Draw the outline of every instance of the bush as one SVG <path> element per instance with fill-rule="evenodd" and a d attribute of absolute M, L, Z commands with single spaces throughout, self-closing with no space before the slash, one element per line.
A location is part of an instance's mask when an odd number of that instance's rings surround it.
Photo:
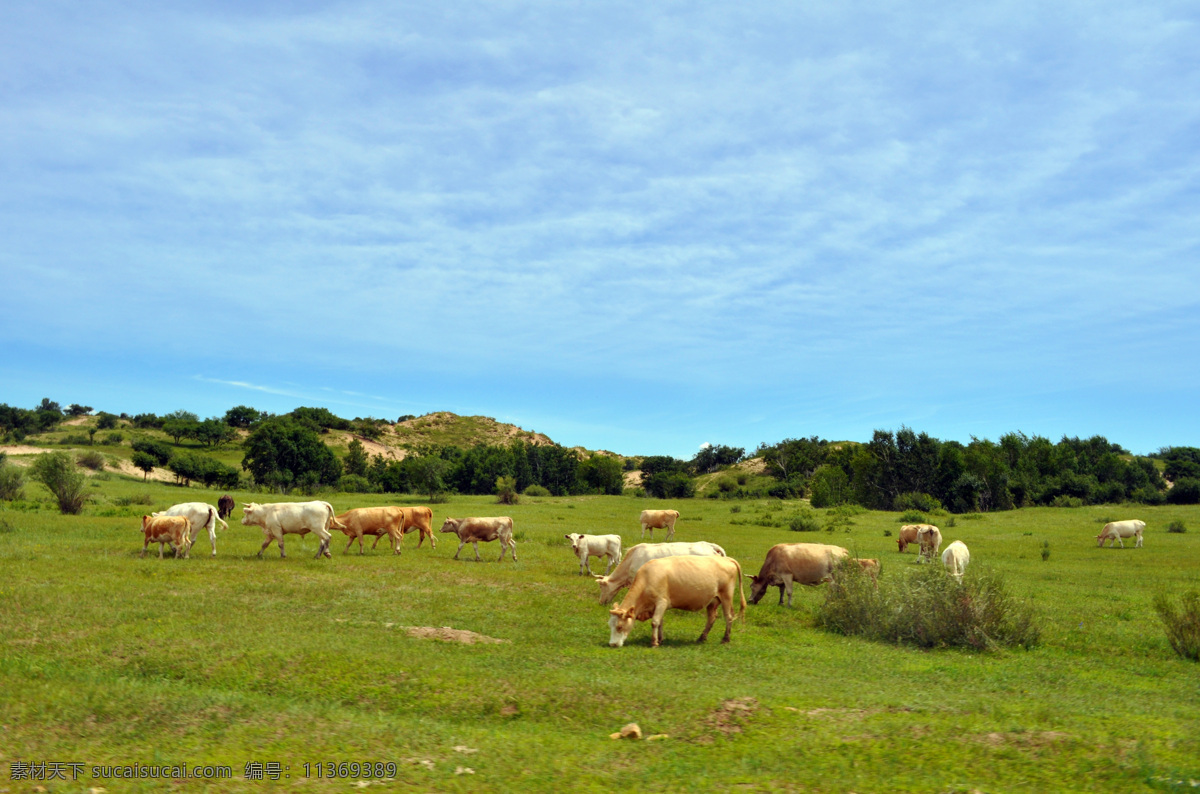
<path fill-rule="evenodd" d="M 104 455 L 97 451 L 87 451 L 77 455 L 76 460 L 77 464 L 95 471 L 103 470 L 105 463 Z"/>
<path fill-rule="evenodd" d="M 821 526 L 818 516 L 812 509 L 806 507 L 801 510 L 789 520 L 788 525 L 790 530 L 796 532 L 815 532 L 819 530 Z"/>
<path fill-rule="evenodd" d="M 4 456 L 0 452 L 0 500 L 11 501 L 24 499 L 25 472 L 19 467 L 9 464 L 4 460 Z"/>
<path fill-rule="evenodd" d="M 897 519 L 898 522 L 904 524 L 921 524 L 928 523 L 925 516 L 919 511 L 910 509 L 902 513 Z"/>
<path fill-rule="evenodd" d="M 925 493 L 917 492 L 908 492 L 899 495 L 894 499 L 893 509 L 899 511 L 918 511 L 926 513 L 942 509 L 942 502 L 935 497 Z"/>
<path fill-rule="evenodd" d="M 148 493 L 143 493 L 130 496 L 124 496 L 118 497 L 113 500 L 114 504 L 119 506 L 142 505 L 150 505 L 154 503 L 154 498 Z"/>
<path fill-rule="evenodd" d="M 1170 644 L 1177 654 L 1193 661 L 1200 661 L 1200 592 L 1191 591 L 1184 594 L 1178 607 L 1162 592 L 1154 597 L 1153 606 L 1163 623 Z"/>
<path fill-rule="evenodd" d="M 733 477 L 727 475 L 719 478 L 716 481 L 717 490 L 723 493 L 730 493 L 736 490 L 738 483 Z"/>
<path fill-rule="evenodd" d="M 923 647 L 963 647 L 986 651 L 1003 646 L 1031 648 L 1039 642 L 1040 632 L 1030 609 L 1015 602 L 1008 594 L 1000 575 L 980 566 L 969 569 L 961 583 L 948 576 L 941 566 L 920 566 L 904 575 L 880 581 L 878 585 L 855 563 L 839 565 L 816 616 L 816 625 L 830 632 L 862 636 L 872 640 Z"/>
<path fill-rule="evenodd" d="M 1051 501 L 1050 506 L 1054 507 L 1073 508 L 1083 507 L 1083 501 L 1081 498 L 1064 495 L 1058 495 Z"/>
<path fill-rule="evenodd" d="M 1173 487 L 1166 493 L 1166 501 L 1172 504 L 1183 505 L 1200 503 L 1200 479 L 1184 477 L 1175 481 Z"/>
<path fill-rule="evenodd" d="M 70 456 L 65 452 L 55 452 L 37 456 L 31 467 L 31 476 L 46 487 L 56 499 L 62 514 L 79 514 L 87 498 L 85 486 L 85 476 L 77 470 Z"/>
<path fill-rule="evenodd" d="M 1170 533 L 1177 533 L 1181 534 L 1187 532 L 1187 528 L 1183 521 L 1179 520 L 1175 520 L 1168 525 L 1167 532 Z"/>
<path fill-rule="evenodd" d="M 499 476 L 496 481 L 496 488 L 497 502 L 501 504 L 512 505 L 519 503 L 519 495 L 516 488 L 516 481 L 514 477 L 508 476 Z"/>
<path fill-rule="evenodd" d="M 101 442 L 103 445 L 117 446 L 121 445 L 124 439 L 124 435 L 120 432 L 114 432 L 107 434 Z"/>
<path fill-rule="evenodd" d="M 346 493 L 371 493 L 376 490 L 367 478 L 360 475 L 350 474 L 342 476 L 339 482 L 339 490 Z"/>
<path fill-rule="evenodd" d="M 524 492 L 524 495 L 531 497 L 546 497 L 551 496 L 551 492 L 543 486 L 536 484 L 534 484 L 527 487 Z"/>
<path fill-rule="evenodd" d="M 1165 502 L 1165 498 L 1164 494 L 1152 486 L 1147 485 L 1131 492 L 1130 497 L 1133 501 L 1148 505 L 1160 505 Z"/>

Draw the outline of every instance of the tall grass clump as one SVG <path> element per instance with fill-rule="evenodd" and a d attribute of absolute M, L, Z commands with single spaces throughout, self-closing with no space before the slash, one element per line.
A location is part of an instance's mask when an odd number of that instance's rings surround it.
<path fill-rule="evenodd" d="M 1169 643 L 1178 655 L 1194 661 L 1200 661 L 1200 592 L 1192 590 L 1182 596 L 1178 607 L 1163 593 L 1156 594 L 1153 605 L 1163 623 Z"/>
<path fill-rule="evenodd" d="M 79 514 L 87 497 L 85 483 L 85 475 L 77 470 L 71 456 L 64 451 L 38 455 L 31 467 L 32 477 L 46 487 L 56 499 L 62 514 Z"/>
<path fill-rule="evenodd" d="M 515 477 L 505 476 L 499 476 L 496 481 L 495 488 L 498 503 L 508 505 L 513 505 L 519 503 L 519 494 L 517 490 Z"/>
<path fill-rule="evenodd" d="M 1188 532 L 1184 522 L 1180 520 L 1175 520 L 1168 525 L 1167 532 L 1170 533 L 1175 533 L 1182 534 Z"/>
<path fill-rule="evenodd" d="M 24 499 L 25 473 L 21 468 L 8 463 L 4 454 L 0 452 L 0 500 L 9 501 Z"/>
<path fill-rule="evenodd" d="M 76 458 L 77 463 L 95 471 L 101 470 L 105 468 L 105 457 L 100 451 L 90 450 L 78 454 Z"/>
<path fill-rule="evenodd" d="M 533 484 L 525 488 L 524 495 L 532 497 L 547 497 L 551 496 L 551 492 L 543 486 L 537 484 Z"/>
<path fill-rule="evenodd" d="M 939 566 L 924 566 L 876 583 L 857 564 L 839 566 L 817 612 L 816 625 L 828 631 L 880 641 L 926 648 L 951 647 L 990 650 L 1000 647 L 1032 647 L 1039 642 L 1040 630 L 1030 609 L 1010 597 L 999 574 L 978 566 L 969 571 L 960 584 Z"/>
<path fill-rule="evenodd" d="M 820 530 L 821 524 L 817 514 L 811 508 L 803 507 L 800 511 L 789 519 L 788 526 L 791 531 L 798 532 L 815 532 Z"/>

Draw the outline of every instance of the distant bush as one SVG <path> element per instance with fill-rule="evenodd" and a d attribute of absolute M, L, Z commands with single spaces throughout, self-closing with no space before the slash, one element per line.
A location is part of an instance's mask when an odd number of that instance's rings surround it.
<path fill-rule="evenodd" d="M 898 523 L 908 524 L 927 523 L 925 515 L 917 510 L 910 509 L 902 513 L 897 519 Z"/>
<path fill-rule="evenodd" d="M 165 466 L 174 453 L 170 446 L 162 442 L 140 439 L 131 442 L 132 449 L 138 452 L 151 456 L 156 462 L 156 466 Z"/>
<path fill-rule="evenodd" d="M 371 493 L 375 491 L 375 488 L 367 478 L 360 475 L 351 474 L 347 474 L 342 476 L 339 482 L 338 488 L 341 492 L 350 493 Z"/>
<path fill-rule="evenodd" d="M 1154 596 L 1153 605 L 1163 623 L 1169 643 L 1178 655 L 1194 661 L 1200 661 L 1200 592 L 1190 591 L 1182 596 L 1178 608 L 1163 592 Z"/>
<path fill-rule="evenodd" d="M 92 450 L 81 453 L 76 456 L 76 460 L 77 464 L 96 471 L 102 470 L 105 466 L 105 459 L 103 454 L 97 451 Z"/>
<path fill-rule="evenodd" d="M 513 505 L 519 503 L 519 495 L 516 488 L 516 481 L 514 477 L 508 476 L 501 476 L 496 479 L 496 494 L 498 503 L 508 505 Z"/>
<path fill-rule="evenodd" d="M 736 481 L 737 485 L 742 486 L 746 485 L 749 479 L 749 475 L 743 471 L 739 471 L 736 476 Z"/>
<path fill-rule="evenodd" d="M 942 505 L 941 501 L 929 494 L 918 492 L 908 492 L 898 495 L 893 502 L 893 509 L 899 511 L 918 511 L 926 513 L 941 509 Z"/>
<path fill-rule="evenodd" d="M 882 580 L 877 585 L 856 563 L 839 566 L 817 612 L 816 624 L 828 631 L 848 635 L 856 635 L 879 641 L 923 647 L 959 647 L 988 650 L 1003 646 L 1031 648 L 1039 642 L 1040 632 L 1031 610 L 1010 598 L 1000 575 L 979 566 L 969 569 L 961 583 L 948 576 L 941 566 L 921 566 L 905 575 Z"/>
<path fill-rule="evenodd" d="M 1177 533 L 1181 534 L 1187 532 L 1187 528 L 1183 521 L 1179 520 L 1175 520 L 1168 525 L 1167 532 L 1170 533 Z"/>
<path fill-rule="evenodd" d="M 148 492 L 134 495 L 117 497 L 113 501 L 114 504 L 119 506 L 142 505 L 150 505 L 154 503 L 154 499 Z"/>
<path fill-rule="evenodd" d="M 97 414 L 98 420 L 96 426 L 97 430 L 109 430 L 117 428 L 118 418 L 116 415 L 102 411 Z"/>
<path fill-rule="evenodd" d="M 716 480 L 716 485 L 719 492 L 726 493 L 731 493 L 736 489 L 738 485 L 737 481 L 732 477 L 727 475 L 721 477 Z"/>
<path fill-rule="evenodd" d="M 7 463 L 3 454 L 0 452 L 0 500 L 9 501 L 24 499 L 24 486 L 26 478 L 24 470 L 19 467 Z"/>
<path fill-rule="evenodd" d="M 117 446 L 121 445 L 124 439 L 124 435 L 120 432 L 113 432 L 108 434 L 102 439 L 101 444 L 113 446 Z"/>
<path fill-rule="evenodd" d="M 80 434 L 67 434 L 60 438 L 57 443 L 63 446 L 86 446 L 91 444 L 91 439 L 89 436 Z"/>
<path fill-rule="evenodd" d="M 788 524 L 790 530 L 796 532 L 815 532 L 820 530 L 821 524 L 817 514 L 810 508 L 804 507 L 795 515 L 790 518 Z"/>
<path fill-rule="evenodd" d="M 1054 507 L 1073 508 L 1083 507 L 1083 501 L 1081 498 L 1064 495 L 1058 495 L 1051 501 L 1050 506 Z"/>
<path fill-rule="evenodd" d="M 62 514 L 79 514 L 87 498 L 84 475 L 76 469 L 74 462 L 66 452 L 53 452 L 37 456 L 31 467 L 31 475 L 49 490 L 56 499 Z"/>
<path fill-rule="evenodd" d="M 730 508 L 730 513 L 734 513 L 734 514 L 742 512 L 742 507 L 739 505 L 735 505 Z"/>
<path fill-rule="evenodd" d="M 1200 503 L 1200 479 L 1185 477 L 1175 481 L 1173 487 L 1166 493 L 1166 502 L 1179 505 Z"/>
<path fill-rule="evenodd" d="M 551 496 L 551 492 L 546 488 L 538 484 L 534 484 L 527 487 L 524 492 L 524 495 L 531 497 L 546 497 Z"/>
<path fill-rule="evenodd" d="M 1152 486 L 1147 485 L 1131 492 L 1130 497 L 1132 501 L 1148 505 L 1160 505 L 1166 502 L 1166 498 L 1164 494 Z"/>

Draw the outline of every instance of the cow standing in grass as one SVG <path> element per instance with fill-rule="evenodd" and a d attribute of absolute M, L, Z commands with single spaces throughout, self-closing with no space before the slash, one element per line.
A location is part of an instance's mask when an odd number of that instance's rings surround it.
<path fill-rule="evenodd" d="M 650 544 L 638 544 L 627 550 L 622 560 L 609 576 L 594 575 L 600 588 L 599 603 L 604 604 L 611 602 L 619 590 L 631 584 L 638 570 L 650 560 L 676 556 L 726 556 L 723 548 L 714 543 L 699 541 Z"/>
<path fill-rule="evenodd" d="M 289 534 L 305 535 L 312 532 L 321 540 L 315 558 L 330 557 L 329 546 L 331 538 L 330 527 L 345 530 L 343 525 L 336 520 L 333 508 L 328 502 L 320 501 L 258 504 L 254 503 L 244 503 L 242 525 L 262 527 L 265 539 L 257 555 L 259 559 L 272 540 L 278 543 L 281 558 L 285 558 L 284 535 Z"/>
<path fill-rule="evenodd" d="M 142 519 L 142 529 L 144 536 L 144 545 L 140 556 L 144 558 L 149 544 L 156 541 L 159 545 L 159 558 L 163 560 L 163 545 L 168 544 L 173 546 L 176 558 L 182 556 L 186 558 L 190 556 L 190 548 L 192 544 L 191 524 L 186 516 L 144 515 Z"/>
<path fill-rule="evenodd" d="M 653 540 L 653 530 L 658 527 L 666 530 L 665 541 L 670 541 L 675 531 L 675 525 L 680 515 L 678 510 L 643 510 L 640 515 L 640 522 L 642 530 L 641 539 L 645 538 L 648 529 Z"/>
<path fill-rule="evenodd" d="M 189 545 L 194 542 L 201 528 L 206 529 L 209 535 L 212 549 L 211 555 L 216 557 L 216 526 L 219 522 L 223 529 L 228 530 L 228 524 L 219 516 L 216 508 L 204 502 L 189 502 L 175 505 L 162 512 L 153 513 L 154 516 L 182 516 L 187 518 L 190 524 Z"/>
<path fill-rule="evenodd" d="M 749 601 L 756 606 L 770 586 L 777 586 L 780 592 L 779 605 L 783 605 L 785 592 L 788 606 L 792 606 L 793 584 L 813 586 L 830 581 L 838 562 L 849 557 L 849 550 L 836 545 L 812 543 L 782 543 L 774 546 L 768 551 L 758 575 L 750 576 L 752 584 Z"/>
<path fill-rule="evenodd" d="M 1138 520 L 1124 520 L 1120 521 L 1107 523 L 1097 538 L 1100 548 L 1111 539 L 1113 548 L 1118 544 L 1124 549 L 1123 538 L 1136 537 L 1135 547 L 1140 548 L 1143 544 L 1143 533 L 1146 522 Z"/>
<path fill-rule="evenodd" d="M 697 642 L 704 642 L 715 622 L 718 608 L 723 610 L 726 626 L 722 643 L 728 643 L 731 637 L 734 597 L 741 590 L 741 608 L 739 616 L 744 618 L 746 599 L 741 584 L 742 571 L 737 561 L 724 556 L 696 557 L 689 556 L 654 559 L 641 567 L 621 604 L 610 611 L 610 647 L 621 647 L 627 639 L 635 621 L 651 620 L 652 630 L 651 647 L 658 647 L 664 639 L 663 618 L 668 608 L 689 611 L 707 610 L 706 624 Z"/>
<path fill-rule="evenodd" d="M 444 533 L 454 532 L 461 542 L 453 558 L 457 560 L 462 548 L 468 543 L 472 544 L 476 557 L 476 562 L 480 561 L 478 542 L 489 542 L 499 539 L 501 543 L 501 551 L 498 561 L 503 561 L 505 553 L 511 546 L 512 561 L 516 563 L 515 542 L 512 536 L 512 518 L 506 517 L 473 517 L 460 519 L 446 518 L 440 531 Z"/>
<path fill-rule="evenodd" d="M 605 575 L 609 574 L 613 566 L 620 563 L 622 556 L 621 548 L 622 544 L 621 536 L 615 534 L 601 535 L 592 535 L 576 533 L 568 533 L 563 536 L 571 542 L 573 550 L 579 560 L 580 568 L 580 575 L 591 574 L 590 567 L 588 561 L 590 557 L 605 557 L 607 561 Z"/>

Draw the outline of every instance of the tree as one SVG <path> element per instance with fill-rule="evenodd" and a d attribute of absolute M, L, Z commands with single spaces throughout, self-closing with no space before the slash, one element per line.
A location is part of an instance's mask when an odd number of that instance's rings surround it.
<path fill-rule="evenodd" d="M 734 465 L 744 458 L 745 448 L 736 448 L 728 446 L 707 444 L 698 451 L 691 461 L 691 466 L 695 474 L 700 475 L 709 473 L 723 467 Z"/>
<path fill-rule="evenodd" d="M 369 463 L 367 454 L 362 443 L 359 439 L 354 439 L 350 442 L 347 455 L 343 462 L 343 467 L 346 474 L 364 477 L 368 474 Z"/>
<path fill-rule="evenodd" d="M 251 407 L 243 405 L 239 405 L 228 410 L 224 416 L 223 421 L 229 426 L 235 428 L 248 428 L 265 417 L 264 414 Z"/>
<path fill-rule="evenodd" d="M 332 486 L 337 484 L 342 474 L 342 465 L 334 454 L 321 440 L 317 432 L 286 417 L 276 417 L 259 423 L 246 439 L 242 468 L 249 471 L 258 483 L 279 487 L 311 477 L 319 484 Z"/>
<path fill-rule="evenodd" d="M 164 418 L 161 426 L 163 431 L 172 438 L 175 444 L 178 445 L 182 437 L 192 437 L 195 433 L 199 425 L 199 420 L 174 417 L 170 418 Z"/>
<path fill-rule="evenodd" d="M 519 503 L 519 496 L 516 487 L 516 481 L 515 477 L 500 476 L 496 479 L 495 486 L 495 491 L 498 503 L 508 505 L 513 505 Z"/>
<path fill-rule="evenodd" d="M 158 461 L 156 457 L 146 452 L 139 451 L 135 451 L 132 456 L 132 465 L 144 471 L 144 483 L 148 478 L 148 474 L 158 465 Z"/>
<path fill-rule="evenodd" d="M 74 462 L 67 452 L 54 452 L 37 456 L 31 467 L 31 476 L 46 487 L 56 499 L 62 514 L 79 514 L 87 498 L 85 486 L 85 475 L 77 470 Z"/>
<path fill-rule="evenodd" d="M 96 429 L 105 430 L 115 429 L 118 425 L 118 417 L 111 413 L 102 411 L 97 414 L 98 420 L 96 424 Z"/>
<path fill-rule="evenodd" d="M 73 417 L 81 416 L 90 414 L 92 412 L 93 408 L 89 406 L 85 406 L 73 403 L 68 406 L 66 410 L 67 414 Z"/>
<path fill-rule="evenodd" d="M 431 501 L 439 493 L 446 488 L 442 477 L 449 465 L 447 461 L 438 456 L 423 456 L 413 460 L 412 469 L 413 483 L 422 493 L 427 494 Z"/>
<path fill-rule="evenodd" d="M 175 452 L 166 444 L 161 442 L 143 439 L 132 441 L 131 448 L 137 452 L 148 454 L 154 458 L 157 466 L 165 466 Z"/>
<path fill-rule="evenodd" d="M 205 446 L 217 446 L 227 441 L 232 440 L 237 437 L 236 431 L 222 420 L 214 417 L 194 424 L 189 428 L 187 435 Z"/>
<path fill-rule="evenodd" d="M 619 459 L 610 456 L 593 453 L 585 460 L 580 462 L 578 471 L 580 478 L 590 491 L 608 495 L 621 495 L 624 484 L 624 476 L 623 467 Z"/>

